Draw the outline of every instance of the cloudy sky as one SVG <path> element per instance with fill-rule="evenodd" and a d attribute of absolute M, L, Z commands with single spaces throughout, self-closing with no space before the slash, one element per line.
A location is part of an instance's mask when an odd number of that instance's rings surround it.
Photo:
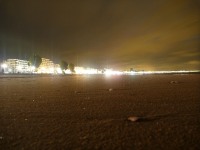
<path fill-rule="evenodd" d="M 200 0 L 0 0 L 0 60 L 8 58 L 15 58 L 28 59 L 32 53 L 36 53 L 43 57 L 49 58 L 57 62 L 60 60 L 65 60 L 68 62 L 72 62 L 76 65 L 93 67 L 98 68 L 109 68 L 125 70 L 131 68 L 139 70 L 180 70 L 200 69 Z"/>

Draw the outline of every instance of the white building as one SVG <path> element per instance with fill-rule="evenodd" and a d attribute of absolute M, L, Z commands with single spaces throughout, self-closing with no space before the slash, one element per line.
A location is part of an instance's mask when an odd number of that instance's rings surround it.
<path fill-rule="evenodd" d="M 39 67 L 37 68 L 34 67 L 36 66 L 29 66 L 29 61 L 25 60 L 15 59 L 8 59 L 1 64 L 0 67 L 0 72 L 7 73 L 35 73 L 42 74 L 40 73 L 49 74 L 62 74 L 62 71 L 59 64 L 54 64 L 50 59 L 42 58 L 42 61 Z M 68 70 L 65 70 L 65 73 L 72 73 Z"/>
<path fill-rule="evenodd" d="M 54 64 L 54 73 L 57 74 L 62 74 L 62 71 L 59 64 Z"/>
<path fill-rule="evenodd" d="M 7 59 L 1 66 L 4 73 L 28 73 L 30 72 L 28 64 L 28 61 L 24 60 L 16 59 Z"/>
<path fill-rule="evenodd" d="M 59 72 L 57 71 L 60 67 L 59 64 L 54 64 L 53 61 L 49 60 L 51 59 L 42 58 L 42 61 L 38 69 L 37 68 L 37 73 L 40 73 L 51 74 Z"/>

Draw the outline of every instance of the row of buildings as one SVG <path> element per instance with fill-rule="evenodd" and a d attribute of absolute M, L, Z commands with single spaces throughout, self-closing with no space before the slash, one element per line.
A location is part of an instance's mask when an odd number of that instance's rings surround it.
<path fill-rule="evenodd" d="M 29 66 L 29 61 L 25 60 L 15 59 L 8 59 L 1 64 L 0 67 L 0 72 L 7 74 L 30 74 L 34 73 L 39 74 L 62 74 L 63 72 L 61 69 L 59 64 L 55 64 L 54 62 L 49 59 L 45 58 L 42 58 L 42 61 L 38 69 L 33 66 Z M 92 68 L 86 68 L 78 66 L 76 66 L 74 70 L 75 70 L 76 74 L 102 74 L 102 70 L 100 70 Z M 68 70 L 64 70 L 64 71 L 66 74 L 70 74 L 71 72 L 69 69 Z"/>
<path fill-rule="evenodd" d="M 31 66 L 29 65 L 29 61 L 25 60 L 15 59 L 8 59 L 1 64 L 0 67 L 0 72 L 7 74 L 33 74 L 31 73 L 38 74 L 62 74 L 63 72 L 59 64 L 55 64 L 54 62 L 49 59 L 45 58 L 42 58 L 42 61 L 39 67 L 37 68 L 34 67 L 36 66 Z M 98 74 L 115 75 L 119 75 L 123 74 L 123 72 L 117 71 L 115 71 L 111 69 L 105 69 L 101 70 L 92 68 L 86 68 L 78 66 L 76 66 L 75 69 L 74 68 L 76 74 Z M 64 70 L 64 71 L 66 74 L 70 74 L 71 72 L 69 69 L 68 70 Z"/>
<path fill-rule="evenodd" d="M 8 59 L 1 64 L 1 72 L 6 73 L 51 73 L 51 74 L 55 73 L 57 74 L 62 73 L 62 71 L 59 64 L 54 64 L 50 59 L 42 58 L 42 61 L 39 67 L 39 68 L 36 69 L 34 66 L 29 66 L 29 61 L 25 60 L 15 59 Z"/>

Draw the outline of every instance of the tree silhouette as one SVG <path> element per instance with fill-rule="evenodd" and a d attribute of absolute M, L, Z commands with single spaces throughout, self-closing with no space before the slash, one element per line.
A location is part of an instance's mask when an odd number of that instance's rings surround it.
<path fill-rule="evenodd" d="M 68 63 L 67 62 L 62 60 L 60 63 L 60 67 L 64 75 L 65 72 L 63 71 L 68 69 Z"/>
<path fill-rule="evenodd" d="M 75 65 L 71 63 L 70 63 L 68 67 L 69 67 L 69 68 L 72 73 L 76 73 L 75 72 L 74 68 L 75 70 Z"/>
<path fill-rule="evenodd" d="M 34 54 L 30 57 L 29 62 L 29 66 L 35 66 L 33 67 L 38 68 L 42 62 L 42 58 L 37 54 Z"/>
<path fill-rule="evenodd" d="M 60 68 L 63 70 L 67 70 L 68 68 L 68 63 L 67 62 L 62 60 L 60 63 Z"/>

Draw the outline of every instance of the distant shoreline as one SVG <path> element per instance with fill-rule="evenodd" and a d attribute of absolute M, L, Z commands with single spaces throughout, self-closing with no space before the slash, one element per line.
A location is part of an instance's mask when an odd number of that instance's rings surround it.
<path fill-rule="evenodd" d="M 0 78 L 22 78 L 37 77 L 57 77 L 72 76 L 106 76 L 106 74 L 6 74 L 0 73 Z M 113 76 L 142 76 L 157 75 L 181 75 L 185 74 L 183 75 L 192 74 L 200 74 L 200 72 L 185 72 L 177 73 L 179 72 L 175 73 L 174 72 L 172 73 L 153 73 L 147 74 L 143 73 L 145 74 L 140 73 L 142 74 L 137 74 L 137 73 L 132 75 L 130 74 L 114 75 L 110 75 Z"/>

